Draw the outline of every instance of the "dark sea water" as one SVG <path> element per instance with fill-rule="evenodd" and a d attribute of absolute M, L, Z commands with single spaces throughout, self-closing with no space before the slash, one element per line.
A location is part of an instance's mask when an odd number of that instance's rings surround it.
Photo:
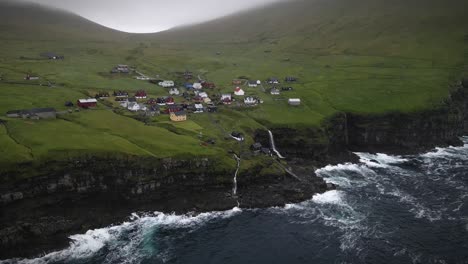
<path fill-rule="evenodd" d="M 276 208 L 249 210 L 235 208 L 229 211 L 207 213 L 195 216 L 154 213 L 145 216 L 133 215 L 131 221 L 118 226 L 89 231 L 85 234 L 71 236 L 74 242 L 68 249 L 50 254 L 38 259 L 12 260 L 4 263 L 310 263 L 468 263 L 468 138 L 464 138 L 466 145 L 462 147 L 441 148 L 426 154 L 405 157 L 359 153 L 361 163 L 325 167 L 316 172 L 328 181 L 339 185 L 338 190 L 316 195 L 308 201 Z"/>

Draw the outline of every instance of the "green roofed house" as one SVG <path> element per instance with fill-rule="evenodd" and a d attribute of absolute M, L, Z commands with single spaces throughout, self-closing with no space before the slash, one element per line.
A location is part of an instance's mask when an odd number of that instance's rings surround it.
<path fill-rule="evenodd" d="M 20 118 L 41 119 L 49 119 L 56 118 L 56 109 L 52 108 L 32 108 L 34 109 L 17 110 L 13 110 L 6 113 L 7 117 L 14 118 Z"/>

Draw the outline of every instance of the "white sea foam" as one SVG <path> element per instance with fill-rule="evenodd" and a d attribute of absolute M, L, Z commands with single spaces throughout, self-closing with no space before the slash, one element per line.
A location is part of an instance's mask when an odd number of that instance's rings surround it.
<path fill-rule="evenodd" d="M 24 264 L 43 264 L 51 262 L 69 262 L 73 260 L 85 259 L 90 258 L 106 246 L 111 248 L 110 253 L 107 257 L 105 263 L 114 263 L 118 259 L 122 257 L 134 259 L 139 257 L 135 250 L 142 241 L 143 235 L 148 233 L 150 229 L 156 227 L 176 228 L 196 227 L 215 219 L 222 219 L 229 218 L 241 212 L 240 208 L 236 207 L 227 211 L 203 213 L 195 215 L 186 214 L 188 215 L 165 214 L 160 212 L 156 212 L 150 215 L 142 216 L 135 213 L 131 215 L 132 222 L 126 222 L 120 225 L 88 231 L 84 234 L 70 236 L 70 246 L 65 250 L 50 253 L 42 257 L 31 259 L 16 259 L 0 261 L 0 263 L 7 264 L 13 263 Z M 131 242 L 125 241 L 122 246 L 118 242 L 123 236 Z"/>
<path fill-rule="evenodd" d="M 344 195 L 343 192 L 335 190 L 331 190 L 321 194 L 316 194 L 314 195 L 312 200 L 317 203 L 322 204 L 335 204 L 342 205 L 343 203 L 342 195 L 343 196 Z"/>
<path fill-rule="evenodd" d="M 374 154 L 358 152 L 354 153 L 360 157 L 360 162 L 365 164 L 370 167 L 385 168 L 387 168 L 392 165 L 403 163 L 408 161 L 409 160 L 400 156 L 392 156 L 385 154 L 380 153 Z"/>

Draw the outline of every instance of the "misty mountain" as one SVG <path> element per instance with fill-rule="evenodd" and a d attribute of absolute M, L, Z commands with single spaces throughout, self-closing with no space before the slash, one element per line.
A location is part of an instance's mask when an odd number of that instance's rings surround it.
<path fill-rule="evenodd" d="M 57 9 L 53 9 L 36 4 L 28 3 L 21 3 L 10 1 L 0 0 L 0 29 L 2 33 L 0 38 L 7 39 L 46 39 L 50 40 L 59 39 L 112 39 L 124 37 L 126 34 L 102 26 L 77 15 L 72 13 Z"/>

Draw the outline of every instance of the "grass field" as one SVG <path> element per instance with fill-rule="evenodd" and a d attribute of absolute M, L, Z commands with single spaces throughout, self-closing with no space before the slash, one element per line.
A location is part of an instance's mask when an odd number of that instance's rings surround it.
<path fill-rule="evenodd" d="M 130 113 L 119 114 L 100 103 L 99 109 L 63 114 L 56 120 L 41 121 L 5 119 L 7 124 L 0 126 L 1 160 L 7 164 L 34 159 L 54 159 L 62 156 L 86 153 L 116 153 L 160 157 L 183 156 L 215 156 L 231 159 L 225 150 L 239 148 L 236 142 L 224 138 L 233 130 L 247 134 L 247 145 L 253 142 L 251 137 L 254 129 L 278 126 L 299 127 L 320 126 L 324 120 L 339 111 L 360 113 L 411 112 L 435 107 L 449 95 L 452 84 L 468 74 L 468 22 L 464 14 L 468 4 L 460 0 L 438 1 L 408 1 L 359 0 L 352 4 L 345 0 L 315 1 L 298 0 L 292 2 L 232 16 L 216 21 L 157 34 L 133 35 L 110 31 L 70 15 L 30 8 L 31 16 L 23 22 L 8 14 L 19 12 L 18 8 L 10 6 L 2 8 L 7 19 L 1 20 L 0 26 L 5 32 L 0 38 L 0 115 L 10 110 L 37 107 L 54 107 L 61 111 L 66 110 L 65 101 L 74 101 L 100 91 L 126 90 L 132 92 L 144 88 L 151 97 L 168 95 L 165 89 L 146 82 L 136 80 L 129 76 L 107 74 L 118 63 L 130 64 L 149 76 L 175 80 L 179 85 L 185 82 L 177 72 L 189 70 L 217 84 L 219 88 L 209 93 L 233 92 L 232 79 L 242 76 L 263 80 L 269 77 L 297 76 L 300 82 L 291 85 L 295 90 L 274 97 L 268 93 L 270 85 L 255 88 L 243 87 L 247 94 L 261 97 L 265 103 L 253 108 L 223 108 L 216 114 L 189 115 L 189 122 L 176 124 L 170 122 L 168 116 L 162 115 L 151 119 L 148 125 L 133 119 Z M 33 59 L 46 50 L 65 55 L 65 61 L 56 61 Z M 287 98 L 301 98 L 303 104 L 298 107 L 287 106 Z M 22 80 L 27 73 L 37 74 L 41 80 L 29 82 Z M 206 146 L 201 143 L 209 139 L 216 139 L 216 146 Z M 56 83 L 54 87 L 39 86 L 48 82 Z M 79 24 L 76 30 L 69 28 Z"/>

